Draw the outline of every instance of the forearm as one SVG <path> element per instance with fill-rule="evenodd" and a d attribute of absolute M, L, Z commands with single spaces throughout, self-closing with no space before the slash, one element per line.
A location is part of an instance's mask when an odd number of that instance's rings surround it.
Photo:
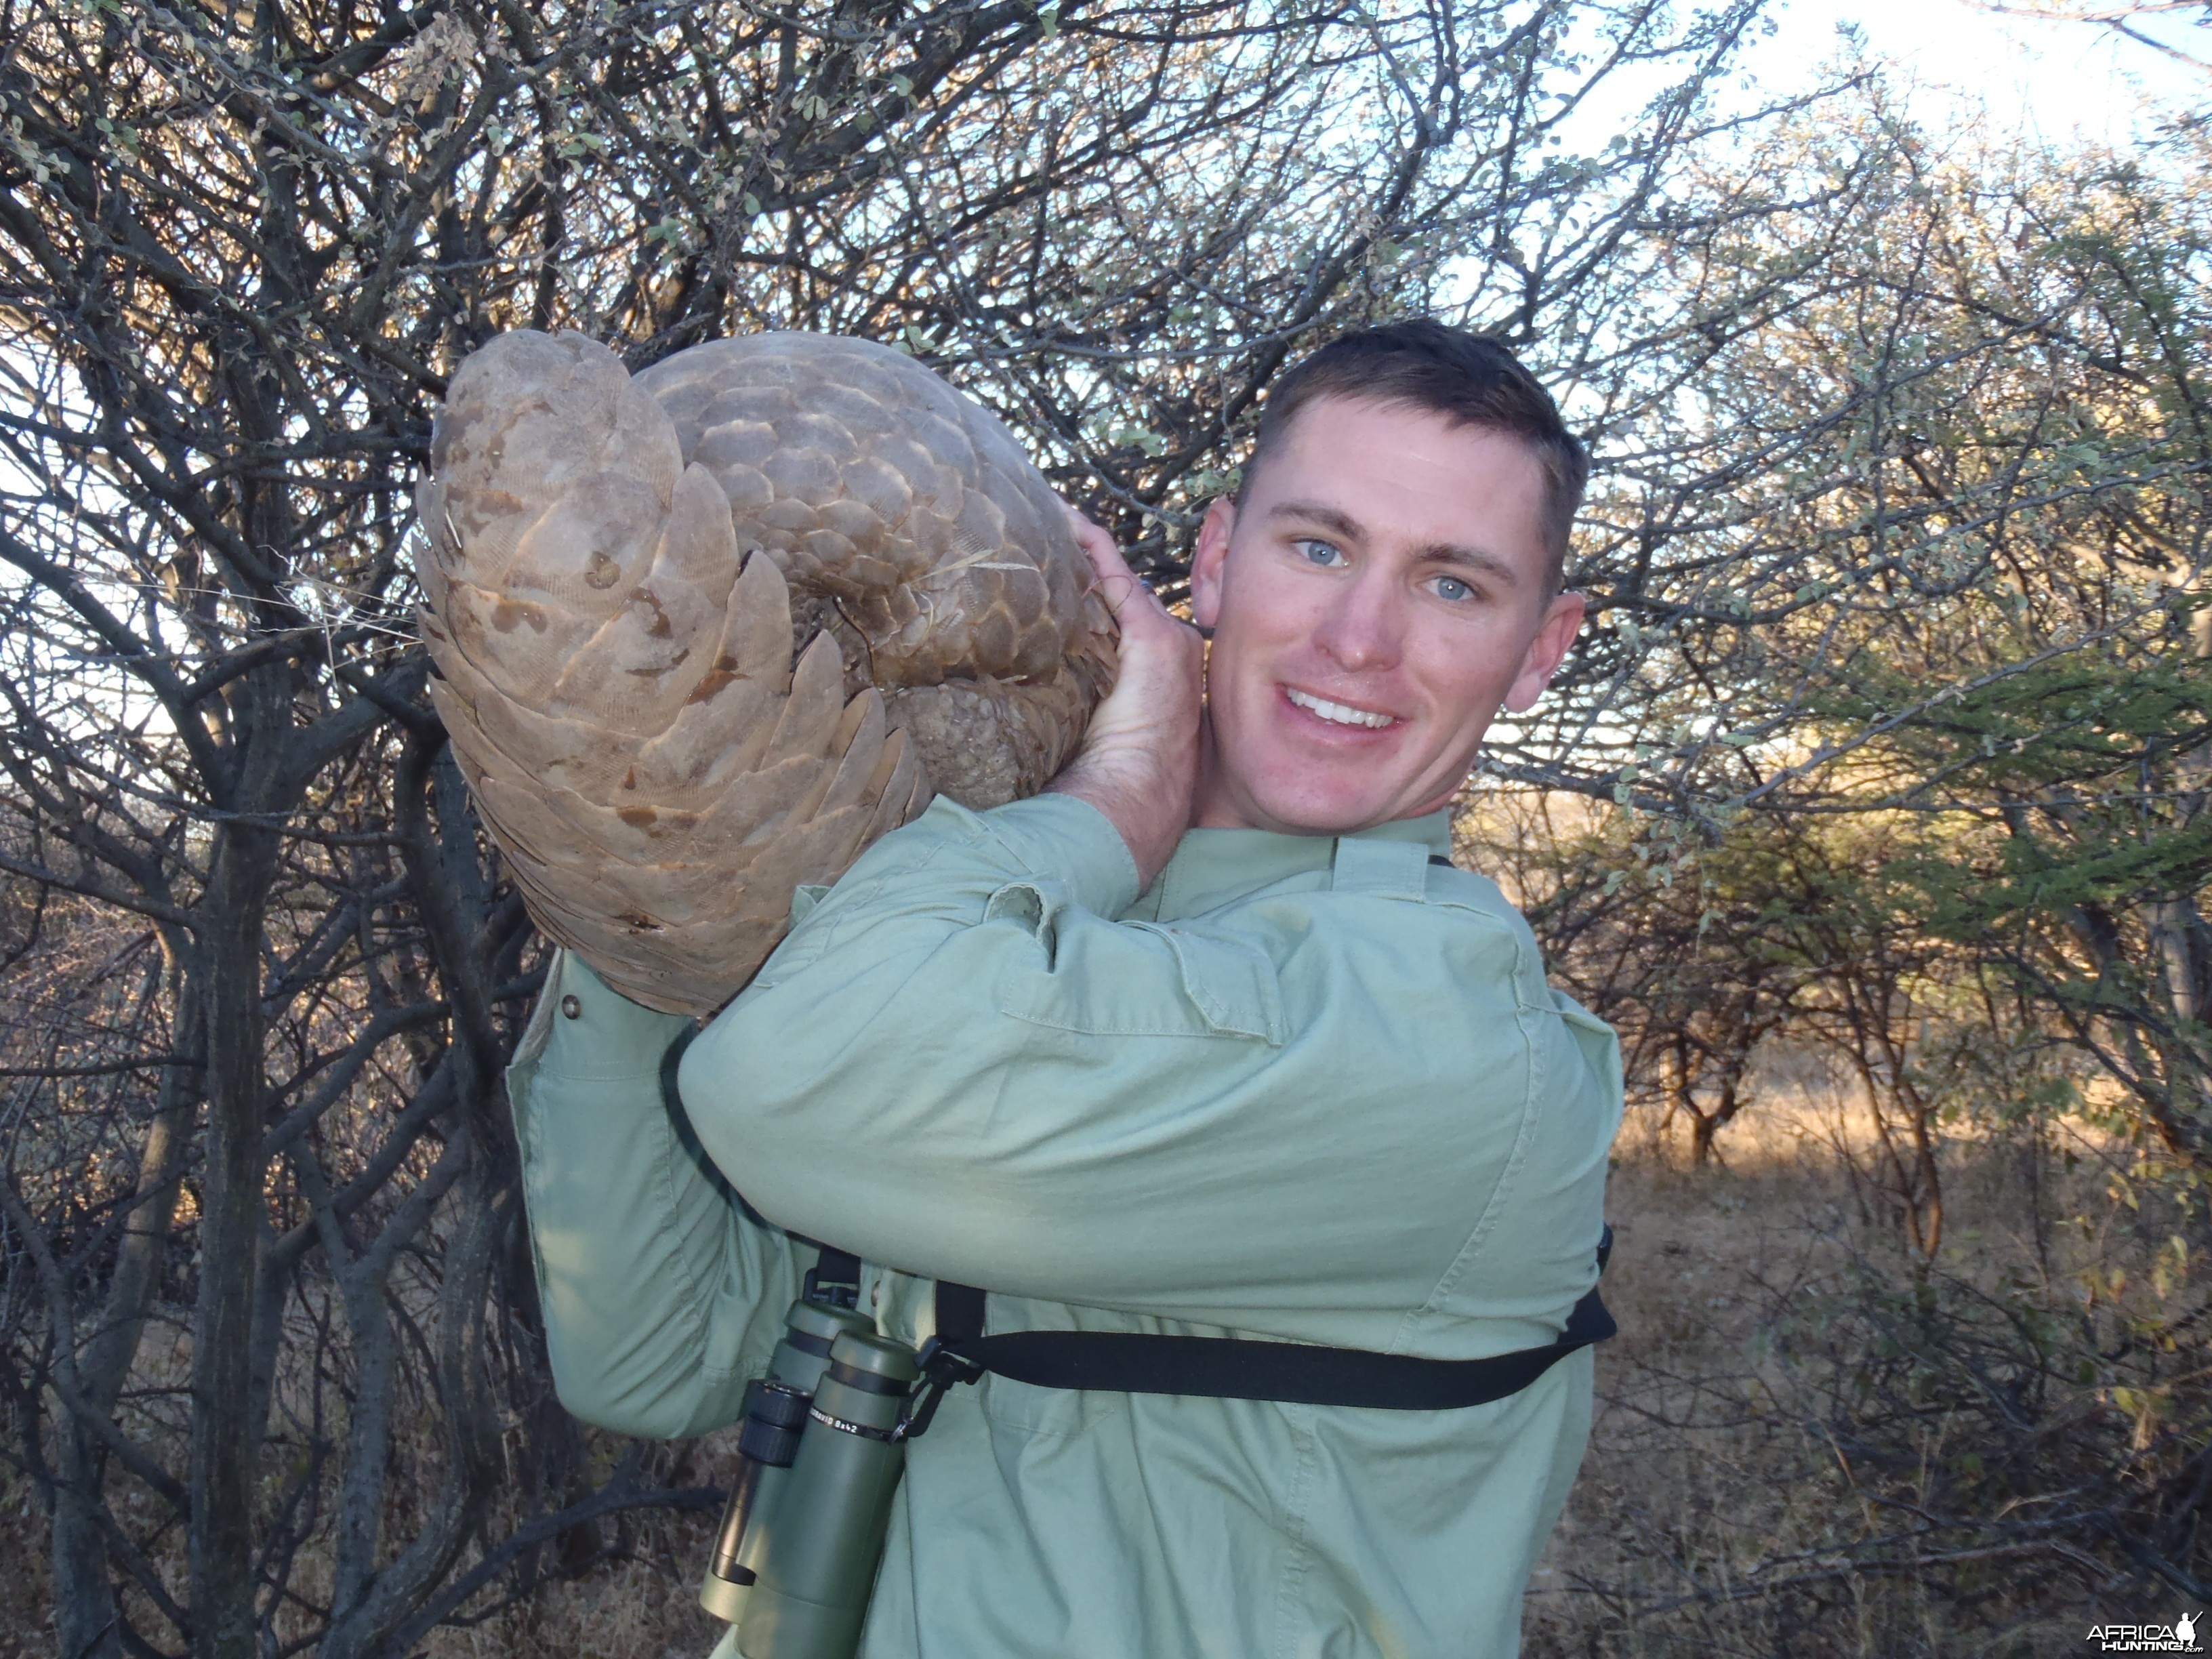
<path fill-rule="evenodd" d="M 1280 1312 L 1285 1330 L 1352 1296 L 1421 1301 L 1468 1236 L 1468 1168 L 1504 1168 L 1519 1119 L 1474 1120 L 1460 1103 L 1478 1073 L 1447 1054 L 1437 1074 L 1390 1062 L 1414 1046 L 1410 1030 L 1385 1024 L 1352 1048 L 1312 1024 L 1321 975 L 1285 988 L 1261 943 L 1234 932 L 1112 921 L 1133 895 L 1135 875 L 1114 827 L 1076 800 L 1043 796 L 980 816 L 944 805 L 881 843 L 809 917 L 756 982 L 693 1043 L 681 1070 L 686 1110 L 716 1160 L 743 1158 L 746 1196 L 772 1219 L 890 1266 L 990 1288 L 1216 1322 Z"/>
<path fill-rule="evenodd" d="M 663 1103 L 660 1062 L 686 1021 L 646 1009 L 610 991 L 574 956 L 562 954 L 509 1073 L 532 1239 L 555 1380 L 563 1402 L 581 1419 L 625 1432 L 666 1437 L 704 1432 L 736 1419 L 745 1379 L 764 1362 L 801 1269 L 787 1237 L 748 1221 Z"/>

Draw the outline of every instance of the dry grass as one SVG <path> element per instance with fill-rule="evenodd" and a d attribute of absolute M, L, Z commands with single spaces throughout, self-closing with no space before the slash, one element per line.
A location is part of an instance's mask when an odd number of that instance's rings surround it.
<path fill-rule="evenodd" d="M 711 1528 L 705 1520 L 681 1520 L 632 1526 L 623 1541 L 629 1547 L 626 1559 L 582 1580 L 550 1583 L 526 1603 L 477 1626 L 441 1629 L 422 1645 L 425 1659 L 518 1659 L 521 1655 L 560 1654 L 566 1659 L 705 1659 L 726 1627 L 696 1606 L 696 1590 L 710 1542 Z"/>
<path fill-rule="evenodd" d="M 1918 1543 L 1894 1487 L 1866 1481 L 1820 1419 L 1818 1381 L 1778 1351 L 1778 1332 L 1804 1322 L 1793 1308 L 1870 1267 L 1906 1293 L 1916 1267 L 1893 1227 L 1864 1205 L 1847 1155 L 1863 1151 L 1869 1129 L 1817 1075 L 1768 1073 L 1759 1105 L 1723 1136 L 1723 1165 L 1693 1170 L 1648 1121 L 1632 1119 L 1618 1154 L 1608 1203 L 1619 1242 L 1605 1291 L 1623 1332 L 1598 1358 L 1599 1415 L 1580 1481 L 1530 1590 L 1524 1651 L 1531 1656 L 1646 1659 L 1735 1655 L 1816 1659 L 1905 1659 L 1905 1656 L 2039 1656 L 2079 1651 L 2083 1633 L 2098 1619 L 2169 1621 L 2183 1609 L 2173 1592 L 2052 1544 L 1970 1547 L 1932 1527 Z M 2113 1202 L 2108 1188 L 2127 1151 L 2079 1125 L 2062 1125 L 2062 1146 L 2034 1159 L 2013 1141 L 1960 1135 L 1946 1146 L 1947 1240 L 1936 1269 L 1983 1291 L 2027 1285 L 2055 1304 L 2091 1305 L 2119 1263 L 2135 1266 L 2138 1305 L 2202 1297 L 2161 1274 L 2161 1289 L 2142 1283 L 2142 1267 L 2166 1241 L 2160 1217 Z M 1932 1467 L 1973 1449 L 1954 1443 L 1960 1429 L 1931 1412 L 1923 1452 Z M 1864 1548 L 1872 1537 L 1906 1538 L 1902 1547 Z"/>
<path fill-rule="evenodd" d="M 711 1519 L 704 1516 L 647 1512 L 605 1519 L 599 1525 L 611 1559 L 575 1580 L 549 1583 L 525 1601 L 496 1610 L 479 1622 L 434 1630 L 416 1651 L 421 1659 L 517 1659 L 518 1656 L 558 1652 L 567 1659 L 704 1659 L 724 1628 L 697 1607 L 695 1595 L 711 1538 Z M 9 1565 L 0 1579 L 0 1659 L 50 1659 L 54 1652 L 47 1520 L 29 1483 L 10 1474 L 0 1486 L 0 1555 Z M 719 1480 L 726 1469 L 735 1435 L 726 1432 L 671 1451 L 672 1485 Z M 180 1529 L 172 1529 L 151 1556 L 173 1592 L 188 1589 Z M 295 1587 L 310 1595 L 324 1587 L 311 1565 Z M 125 1482 L 112 1476 L 121 1507 L 133 1514 Z M 159 1629 L 140 1603 L 141 1629 Z M 611 1454 L 618 1442 L 599 1436 L 600 1446 Z"/>
<path fill-rule="evenodd" d="M 0 1659 L 46 1659 L 54 1650 L 52 1616 L 52 1595 L 46 1518 L 28 1483 L 9 1473 L 0 1482 L 0 1552 L 8 1562 L 8 1570 L 0 1575 Z"/>
<path fill-rule="evenodd" d="M 598 1524 L 610 1559 L 577 1578 L 549 1582 L 526 1600 L 501 1610 L 483 1623 L 437 1629 L 421 1644 L 420 1659 L 519 1659 L 522 1656 L 559 1654 L 565 1659 L 705 1659 L 726 1627 L 696 1604 L 700 1579 L 708 1557 L 716 1516 L 647 1510 L 606 1518 Z M 720 1485 L 726 1479 L 737 1444 L 733 1429 L 656 1449 L 658 1483 L 672 1487 Z M 593 1431 L 589 1441 L 609 1466 L 624 1442 Z"/>

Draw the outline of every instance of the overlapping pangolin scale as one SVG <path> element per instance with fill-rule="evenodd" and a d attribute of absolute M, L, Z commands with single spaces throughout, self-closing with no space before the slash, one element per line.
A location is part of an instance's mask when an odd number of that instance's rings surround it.
<path fill-rule="evenodd" d="M 420 566 L 422 630 L 440 673 L 431 692 L 480 810 L 538 925 L 632 999 L 669 1012 L 708 1012 L 743 987 L 783 934 L 796 885 L 833 881 L 877 837 L 918 812 L 934 788 L 979 809 L 1036 791 L 1071 755 L 1113 673 L 1112 624 L 1051 490 L 1000 422 L 926 368 L 889 349 L 837 337 L 773 333 L 692 347 L 632 380 L 610 351 L 579 335 L 516 331 L 474 354 L 453 376 L 417 501 L 431 552 Z"/>

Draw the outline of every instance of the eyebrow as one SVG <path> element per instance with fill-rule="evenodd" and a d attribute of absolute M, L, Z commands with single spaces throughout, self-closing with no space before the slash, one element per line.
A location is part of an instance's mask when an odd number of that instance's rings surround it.
<path fill-rule="evenodd" d="M 1521 576 L 1510 562 L 1486 550 L 1458 544 L 1431 543 L 1415 549 L 1416 558 L 1455 565 L 1479 572 L 1504 586 L 1518 586 Z M 1359 523 L 1341 510 L 1322 503 L 1292 501 L 1275 504 L 1268 512 L 1269 520 L 1294 519 L 1315 524 L 1349 541 L 1360 542 L 1366 540 L 1366 531 Z"/>

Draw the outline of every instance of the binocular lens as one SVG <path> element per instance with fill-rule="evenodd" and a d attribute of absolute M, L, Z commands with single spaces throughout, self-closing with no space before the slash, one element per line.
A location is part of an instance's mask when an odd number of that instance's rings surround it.
<path fill-rule="evenodd" d="M 757 1378 L 749 1384 L 731 1493 L 711 1561 L 714 1576 L 734 1585 L 750 1585 L 756 1575 L 738 1562 L 744 1532 L 756 1507 L 767 1468 L 788 1468 L 795 1455 L 808 1413 L 809 1397 L 787 1387 Z"/>
<path fill-rule="evenodd" d="M 828 1369 L 836 1339 L 849 1331 L 872 1329 L 869 1320 L 852 1310 L 802 1297 L 787 1313 L 785 1334 L 773 1354 L 767 1376 L 748 1383 L 731 1492 L 699 1596 L 700 1605 L 712 1614 L 734 1625 L 742 1618 L 763 1542 L 755 1522 L 775 1506 L 775 1492 L 797 1455 L 812 1395 Z"/>
<path fill-rule="evenodd" d="M 904 1445 L 891 1436 L 919 1370 L 913 1352 L 903 1345 L 870 1333 L 849 1332 L 836 1338 L 830 1364 L 811 1401 L 809 1424 L 771 1511 L 763 1513 L 746 1540 L 746 1558 L 758 1567 L 758 1583 L 748 1595 L 736 1646 L 745 1659 L 851 1659 L 859 1640 L 903 1462 Z"/>
<path fill-rule="evenodd" d="M 794 1389 L 765 1381 L 756 1381 L 748 1386 L 745 1415 L 739 1439 L 739 1454 L 753 1461 L 777 1467 L 790 1467 L 807 1418 L 809 1396 Z"/>

